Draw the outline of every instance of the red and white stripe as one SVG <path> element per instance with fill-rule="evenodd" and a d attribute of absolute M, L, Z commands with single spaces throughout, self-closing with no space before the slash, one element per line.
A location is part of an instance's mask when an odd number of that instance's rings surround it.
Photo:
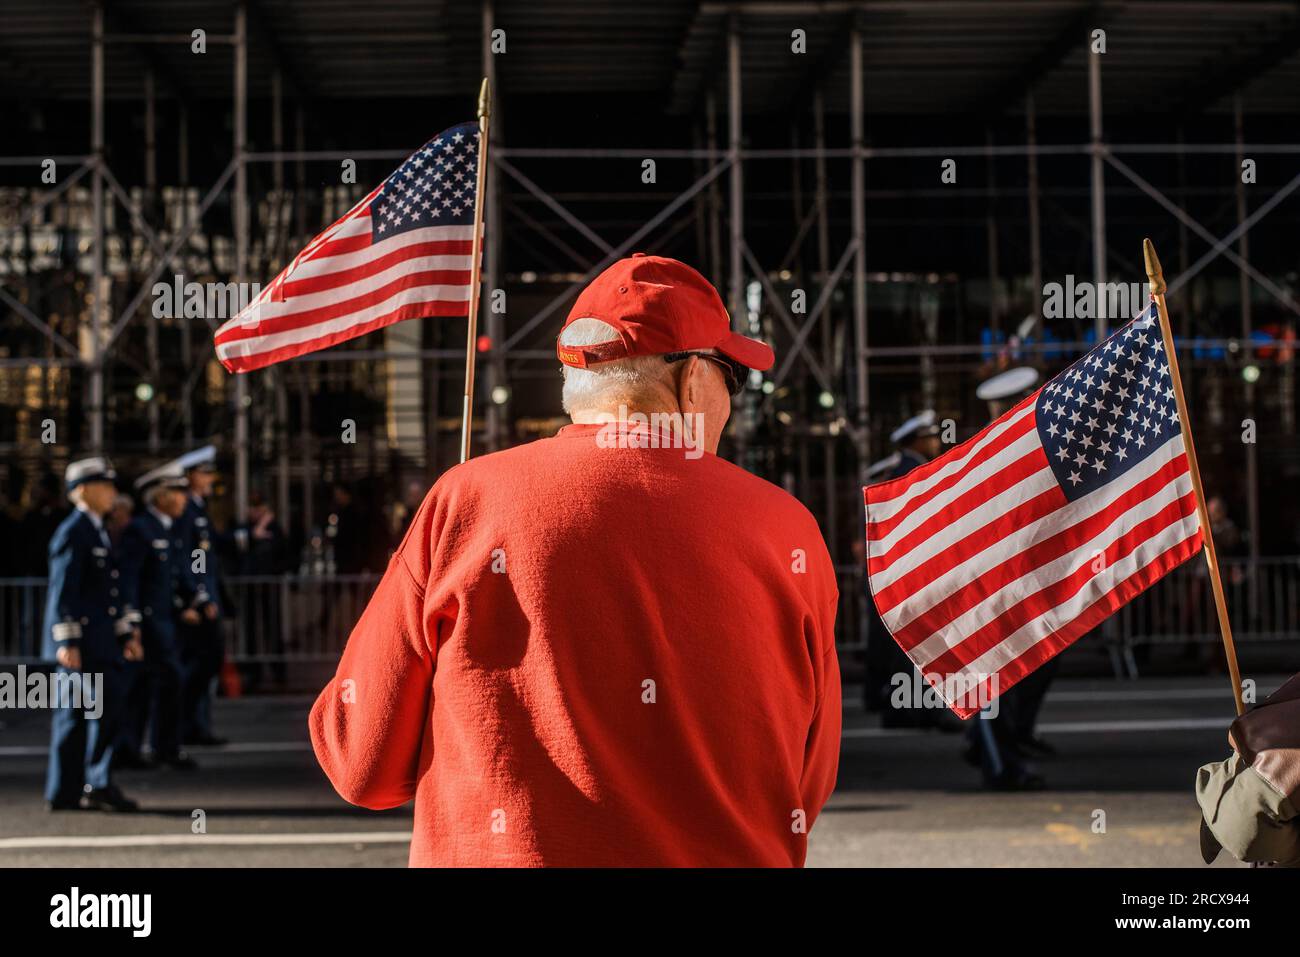
<path fill-rule="evenodd" d="M 473 226 L 433 226 L 409 231 L 372 244 L 370 204 L 378 193 L 377 189 L 311 243 L 245 309 L 218 329 L 214 338 L 217 357 L 229 372 L 245 372 L 324 348 L 410 318 L 467 315 L 471 291 Z"/>
<path fill-rule="evenodd" d="M 963 445 L 897 479 L 865 488 L 867 576 L 882 621 L 904 651 L 955 712 L 965 718 L 1022 679 L 1200 549 L 1202 539 L 1188 463 L 1181 435 L 1175 434 L 1140 463 L 1092 493 L 1070 502 L 1056 481 L 1035 425 L 1036 392 Z"/>

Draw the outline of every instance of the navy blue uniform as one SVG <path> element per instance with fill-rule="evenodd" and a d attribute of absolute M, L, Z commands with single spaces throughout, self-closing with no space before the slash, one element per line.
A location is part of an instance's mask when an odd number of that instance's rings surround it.
<path fill-rule="evenodd" d="M 903 477 L 919 466 L 929 461 L 924 456 L 910 448 L 904 448 L 899 451 L 899 460 L 892 469 L 887 480 L 897 479 Z"/>
<path fill-rule="evenodd" d="M 124 746 L 140 751 L 148 719 L 152 711 L 150 742 L 154 751 L 165 758 L 176 755 L 180 746 L 181 696 L 184 677 L 177 619 L 180 610 L 193 604 L 200 588 L 190 570 L 176 520 L 171 522 L 149 509 L 134 517 L 123 533 L 120 548 L 123 590 L 130 607 L 139 613 L 145 658 L 137 667 L 137 680 L 131 689 L 128 713 L 123 722 L 122 739 Z"/>
<path fill-rule="evenodd" d="M 217 618 L 210 620 L 204 615 L 197 625 L 180 625 L 184 678 L 182 692 L 182 733 L 184 740 L 193 741 L 212 736 L 211 715 L 211 685 L 220 670 L 224 650 L 219 622 L 220 612 L 217 558 L 213 532 L 205 504 L 201 499 L 191 496 L 182 515 L 176 522 L 175 533 L 179 539 L 187 568 L 193 568 L 196 549 L 204 552 L 203 572 L 192 573 L 196 595 L 194 603 L 199 606 L 211 602 L 218 611 Z"/>
<path fill-rule="evenodd" d="M 80 648 L 83 676 L 103 675 L 101 699 L 92 709 L 83 698 L 80 708 L 65 700 L 54 710 L 45 800 L 62 804 L 74 804 L 85 791 L 105 789 L 111 785 L 111 763 L 129 682 L 122 646 L 134 626 L 121 587 L 121 577 L 107 534 L 88 512 L 76 509 L 58 527 L 49 544 L 49 584 L 42 639 L 43 658 L 55 662 L 59 646 Z M 56 672 L 70 682 L 78 680 L 78 673 L 59 665 Z M 99 717 L 90 717 L 86 710 L 100 710 Z"/>
<path fill-rule="evenodd" d="M 891 702 L 896 675 L 911 675 L 916 667 L 894 640 L 881 620 L 870 592 L 870 586 L 864 584 L 869 615 L 866 672 L 864 687 L 864 705 L 867 710 L 880 710 L 882 714 L 882 725 L 886 727 L 913 727 L 924 723 L 929 716 L 917 709 L 895 709 Z M 873 480 L 882 482 L 900 478 L 928 460 L 919 453 L 909 448 L 902 448 L 891 458 L 895 460 L 887 466 L 887 473 Z"/>

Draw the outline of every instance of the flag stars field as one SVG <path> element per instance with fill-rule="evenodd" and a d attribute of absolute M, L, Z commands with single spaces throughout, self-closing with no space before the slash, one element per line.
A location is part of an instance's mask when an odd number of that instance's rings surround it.
<path fill-rule="evenodd" d="M 1168 367 L 1159 359 L 1164 347 L 1159 337 L 1141 331 L 1155 321 L 1150 310 L 1107 339 L 1101 347 L 1057 376 L 1043 388 L 1038 415 L 1044 423 L 1044 448 L 1061 464 L 1068 460 L 1079 468 L 1059 476 L 1064 483 L 1084 494 L 1095 487 L 1084 480 L 1090 469 L 1094 479 L 1109 471 L 1119 473 L 1143 460 L 1144 453 L 1156 448 L 1150 437 L 1159 435 L 1163 441 L 1176 432 L 1177 418 L 1172 387 L 1166 386 Z M 1048 416 L 1058 419 L 1064 415 L 1080 429 L 1061 431 Z M 1119 431 L 1121 420 L 1133 426 Z M 1113 392 L 1113 400 L 1108 405 L 1106 397 Z"/>

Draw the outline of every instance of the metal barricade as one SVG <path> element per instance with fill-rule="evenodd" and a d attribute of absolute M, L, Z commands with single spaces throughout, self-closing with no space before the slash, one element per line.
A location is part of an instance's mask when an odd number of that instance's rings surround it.
<path fill-rule="evenodd" d="M 332 661 L 338 657 L 354 625 L 379 580 L 377 575 L 339 575 L 317 576 L 290 575 L 286 576 L 229 576 L 222 579 L 228 657 L 237 662 L 287 663 L 297 661 Z M 46 594 L 46 578 L 12 578 L 0 580 L 0 664 L 33 663 L 39 659 Z"/>
<path fill-rule="evenodd" d="M 337 659 L 352 629 L 377 585 L 378 575 L 360 575 L 318 576 L 251 576 L 231 577 L 224 582 L 225 593 L 229 596 L 228 616 L 234 625 L 233 636 L 228 646 L 228 656 L 239 662 L 329 661 Z"/>
<path fill-rule="evenodd" d="M 280 663 L 336 660 L 378 581 L 378 575 L 336 575 L 234 576 L 223 578 L 223 593 L 227 598 L 228 656 L 236 662 Z M 1219 642 L 1218 625 L 1205 566 L 1199 556 L 1179 567 L 1109 620 L 1105 640 L 1126 650 L 1141 645 Z M 1226 595 L 1237 642 L 1294 640 L 1300 631 L 1300 556 L 1264 558 L 1253 564 L 1245 558 L 1221 558 Z M 0 578 L 0 665 L 38 661 L 46 594 L 45 578 Z M 865 649 L 868 617 L 874 613 L 862 570 L 851 564 L 836 568 L 840 595 L 837 622 L 837 645 L 842 653 L 856 653 Z"/>
<path fill-rule="evenodd" d="M 44 616 L 48 581 L 44 578 L 27 577 L 0 579 L 0 664 L 32 662 L 40 658 L 41 632 Z"/>

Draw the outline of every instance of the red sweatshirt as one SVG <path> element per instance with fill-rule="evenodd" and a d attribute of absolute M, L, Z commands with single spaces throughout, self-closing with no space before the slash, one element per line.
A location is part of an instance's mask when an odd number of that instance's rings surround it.
<path fill-rule="evenodd" d="M 681 448 L 601 448 L 595 425 L 571 425 L 556 436 L 468 462 L 448 471 L 430 491 L 347 644 L 337 672 L 311 709 L 310 730 L 317 759 L 340 795 L 354 804 L 381 810 L 415 799 L 411 865 L 728 866 L 802 866 L 811 826 L 835 784 L 841 728 L 840 678 L 832 634 L 838 593 L 831 563 L 814 517 L 786 492 L 713 455 L 691 458 Z"/>

